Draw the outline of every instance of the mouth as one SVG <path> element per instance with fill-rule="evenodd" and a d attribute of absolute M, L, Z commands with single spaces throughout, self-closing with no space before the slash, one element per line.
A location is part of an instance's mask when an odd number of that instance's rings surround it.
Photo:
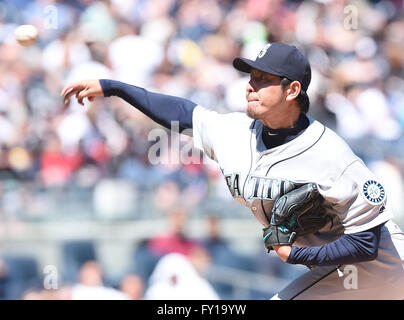
<path fill-rule="evenodd" d="M 254 95 L 250 95 L 247 97 L 247 101 L 248 103 L 259 102 L 259 101 L 258 97 L 255 97 Z"/>
<path fill-rule="evenodd" d="M 248 100 L 248 105 L 258 105 L 259 103 L 259 101 L 257 100 Z"/>

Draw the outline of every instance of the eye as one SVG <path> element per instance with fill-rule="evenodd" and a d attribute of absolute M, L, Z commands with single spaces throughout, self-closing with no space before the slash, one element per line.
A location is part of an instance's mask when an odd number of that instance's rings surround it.
<path fill-rule="evenodd" d="M 250 80 L 256 82 L 261 82 L 265 81 L 265 78 L 261 76 L 251 76 Z"/>
<path fill-rule="evenodd" d="M 265 77 L 263 80 L 263 81 L 270 82 L 274 82 L 275 78 L 269 77 Z"/>
<path fill-rule="evenodd" d="M 273 77 L 264 73 L 254 74 L 254 73 L 250 75 L 250 81 L 252 81 L 256 83 L 265 84 L 270 84 L 274 82 L 276 78 Z"/>

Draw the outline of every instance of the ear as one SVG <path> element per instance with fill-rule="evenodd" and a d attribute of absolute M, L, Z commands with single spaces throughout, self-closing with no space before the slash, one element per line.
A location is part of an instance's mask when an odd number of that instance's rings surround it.
<path fill-rule="evenodd" d="M 293 81 L 289 86 L 287 90 L 286 91 L 286 101 L 291 101 L 297 98 L 299 95 L 301 91 L 301 86 L 300 82 L 296 81 Z"/>

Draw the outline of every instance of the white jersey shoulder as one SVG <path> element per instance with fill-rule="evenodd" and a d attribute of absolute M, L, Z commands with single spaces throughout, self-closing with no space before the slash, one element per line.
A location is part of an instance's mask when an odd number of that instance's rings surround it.
<path fill-rule="evenodd" d="M 245 113 L 235 112 L 223 114 L 210 110 L 198 105 L 195 108 L 193 112 L 193 139 L 195 148 L 202 150 L 207 155 L 211 158 L 217 161 L 213 150 L 219 151 L 221 148 L 222 142 L 232 137 L 237 138 L 243 135 L 238 134 L 235 136 L 236 133 L 240 133 L 240 130 L 245 133 L 249 131 L 249 126 L 252 121 Z"/>
<path fill-rule="evenodd" d="M 232 196 L 246 205 L 251 209 L 258 221 L 268 226 L 274 200 L 302 183 L 313 182 L 317 184 L 324 199 L 324 205 L 330 215 L 334 218 L 332 226 L 328 233 L 329 237 L 344 233 L 352 233 L 366 230 L 392 218 L 387 204 L 385 190 L 374 175 L 352 151 L 348 144 L 334 132 L 314 119 L 303 133 L 291 141 L 267 150 L 262 139 L 262 122 L 250 118 L 244 113 L 221 114 L 198 106 L 193 113 L 193 125 L 194 145 L 206 153 L 219 164 Z"/>

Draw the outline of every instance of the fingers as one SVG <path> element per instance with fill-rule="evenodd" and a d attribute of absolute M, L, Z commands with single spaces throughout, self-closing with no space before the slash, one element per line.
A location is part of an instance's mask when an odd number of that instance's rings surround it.
<path fill-rule="evenodd" d="M 83 90 L 79 92 L 76 95 L 76 97 L 78 101 L 78 103 L 84 106 L 83 99 L 87 97 L 89 97 L 90 91 L 88 90 Z"/>
<path fill-rule="evenodd" d="M 77 92 L 76 96 L 76 100 L 77 98 L 78 103 L 84 106 L 84 104 L 82 100 L 82 99 L 79 98 L 79 94 Z"/>
<path fill-rule="evenodd" d="M 60 95 L 65 97 L 64 98 L 64 103 L 67 104 L 70 98 L 71 98 L 74 94 L 76 98 L 78 102 L 78 103 L 84 106 L 83 102 L 84 98 L 88 98 L 89 101 L 94 101 L 95 97 L 99 94 L 92 84 L 91 81 L 81 81 L 79 82 L 74 82 L 69 84 L 63 88 Z"/>
<path fill-rule="evenodd" d="M 63 96 L 67 93 L 66 92 L 70 90 L 71 89 L 78 89 L 80 87 L 84 87 L 82 83 L 80 82 L 75 82 L 71 83 L 65 86 L 61 92 L 61 94 L 59 95 Z"/>
<path fill-rule="evenodd" d="M 76 94 L 77 97 L 77 95 L 81 90 L 85 89 L 85 85 L 81 82 L 76 82 L 69 84 L 63 88 L 60 95 L 63 96 L 64 96 L 64 103 L 67 104 L 70 97 Z"/>
<path fill-rule="evenodd" d="M 64 103 L 67 104 L 69 99 L 70 99 L 71 96 L 76 95 L 76 98 L 81 89 L 74 88 L 66 94 L 64 98 Z"/>
<path fill-rule="evenodd" d="M 71 89 L 71 85 L 70 84 L 66 86 L 62 89 L 62 90 L 60 94 L 60 96 L 64 96 L 69 89 Z"/>
<path fill-rule="evenodd" d="M 86 89 L 86 88 L 85 84 L 81 83 L 73 83 L 68 85 L 62 90 L 61 95 L 62 96 L 64 96 L 64 103 L 67 104 L 70 98 L 74 95 L 75 95 L 79 103 L 84 106 L 83 99 L 87 97 L 89 98 L 90 92 L 90 90 Z"/>

